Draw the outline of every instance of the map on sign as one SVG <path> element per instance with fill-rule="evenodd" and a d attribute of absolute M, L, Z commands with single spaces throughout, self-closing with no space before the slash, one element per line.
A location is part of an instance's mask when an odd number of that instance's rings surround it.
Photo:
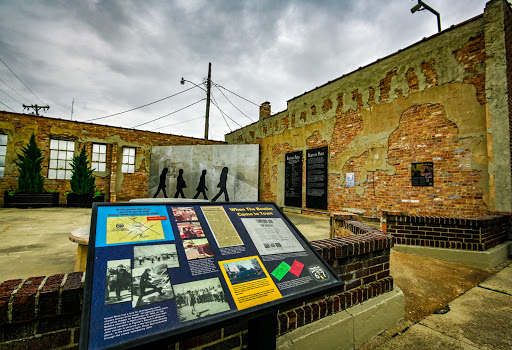
<path fill-rule="evenodd" d="M 158 240 L 163 240 L 165 237 L 160 218 L 153 219 L 153 217 L 141 216 L 133 216 L 131 217 L 107 217 L 106 242 L 108 244 L 127 243 L 132 242 Z"/>

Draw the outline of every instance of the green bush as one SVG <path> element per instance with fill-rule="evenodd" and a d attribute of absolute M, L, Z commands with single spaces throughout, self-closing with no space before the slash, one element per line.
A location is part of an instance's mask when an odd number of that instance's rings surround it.
<path fill-rule="evenodd" d="M 70 182 L 71 188 L 72 193 L 79 195 L 86 194 L 95 194 L 95 177 L 92 175 L 94 170 L 90 168 L 89 163 L 85 149 L 85 143 L 79 155 L 73 157 L 72 162 L 72 174 Z"/>
<path fill-rule="evenodd" d="M 20 174 L 18 178 L 18 188 L 17 192 L 34 193 L 39 193 L 44 192 L 44 179 L 41 173 L 42 168 L 41 164 L 44 158 L 41 149 L 36 145 L 34 132 L 33 133 L 28 144 L 21 149 L 22 154 L 17 154 L 18 160 L 15 160 L 15 163 L 18 167 Z"/>

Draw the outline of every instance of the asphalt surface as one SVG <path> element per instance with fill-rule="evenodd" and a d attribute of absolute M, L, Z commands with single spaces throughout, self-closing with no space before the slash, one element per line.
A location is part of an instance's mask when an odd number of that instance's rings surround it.
<path fill-rule="evenodd" d="M 395 284 L 403 291 L 405 298 L 405 309 L 404 320 L 364 345 L 362 349 L 512 349 L 512 268 L 510 261 L 492 270 L 488 270 L 392 251 L 390 268 Z M 76 228 L 90 224 L 91 209 L 71 208 L 50 208 L 28 209 L 0 208 L 0 235 L 2 242 L 0 249 L 0 282 L 6 280 L 73 272 L 77 244 L 68 240 L 69 233 Z M 312 240 L 329 238 L 329 218 L 311 215 L 286 214 L 307 239 Z"/>

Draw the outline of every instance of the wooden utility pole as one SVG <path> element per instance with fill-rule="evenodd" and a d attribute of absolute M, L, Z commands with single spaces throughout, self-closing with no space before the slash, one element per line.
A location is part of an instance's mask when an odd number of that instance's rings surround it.
<path fill-rule="evenodd" d="M 206 107 L 205 126 L 205 134 L 204 139 L 208 141 L 209 124 L 209 120 L 210 100 L 211 80 L 211 62 L 209 62 L 208 76 L 207 81 L 207 94 Z"/>
<path fill-rule="evenodd" d="M 44 110 L 48 110 L 50 107 L 48 105 L 44 106 L 40 106 L 36 104 L 37 105 L 27 105 L 23 104 L 24 109 L 29 109 L 31 108 L 35 110 L 36 115 L 39 115 L 38 111 L 41 109 Z"/>

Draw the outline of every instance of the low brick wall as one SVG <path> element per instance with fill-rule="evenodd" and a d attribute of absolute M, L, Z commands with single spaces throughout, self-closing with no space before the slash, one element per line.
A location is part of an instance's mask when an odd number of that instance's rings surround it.
<path fill-rule="evenodd" d="M 84 277 L 82 272 L 67 274 L 60 274 L 47 277 L 33 277 L 26 280 L 9 280 L 0 284 L 0 350 L 15 349 L 78 349 Z M 281 310 L 277 315 L 278 323 L 277 336 L 281 335 L 289 331 L 323 318 L 393 289 L 393 280 L 389 273 L 389 258 L 392 238 L 366 226 L 367 232 L 347 237 L 340 237 L 311 242 L 312 244 L 343 280 L 345 284 L 341 290 L 309 300 L 285 310 Z M 180 349 L 190 349 L 198 347 L 210 349 L 237 349 L 246 348 L 248 344 L 247 322 L 242 322 L 218 329 L 172 344 L 163 341 L 151 348 Z"/>
<path fill-rule="evenodd" d="M 392 235 L 395 244 L 415 245 L 419 246 L 456 249 L 479 251 L 484 251 L 494 247 L 506 241 L 508 229 L 510 222 L 510 217 L 501 215 L 489 215 L 474 219 L 442 217 L 412 216 L 402 215 L 399 213 L 392 213 L 384 212 L 383 217 L 387 226 L 387 233 Z"/>
<path fill-rule="evenodd" d="M 345 283 L 342 290 L 302 303 L 288 310 L 278 312 L 278 336 L 302 326 L 348 308 L 376 296 L 380 295 L 393 289 L 393 280 L 389 273 L 390 249 L 392 245 L 391 237 L 380 233 L 369 233 L 328 239 L 310 242 L 315 248 L 330 265 Z M 372 229 L 367 227 L 368 231 Z"/>

